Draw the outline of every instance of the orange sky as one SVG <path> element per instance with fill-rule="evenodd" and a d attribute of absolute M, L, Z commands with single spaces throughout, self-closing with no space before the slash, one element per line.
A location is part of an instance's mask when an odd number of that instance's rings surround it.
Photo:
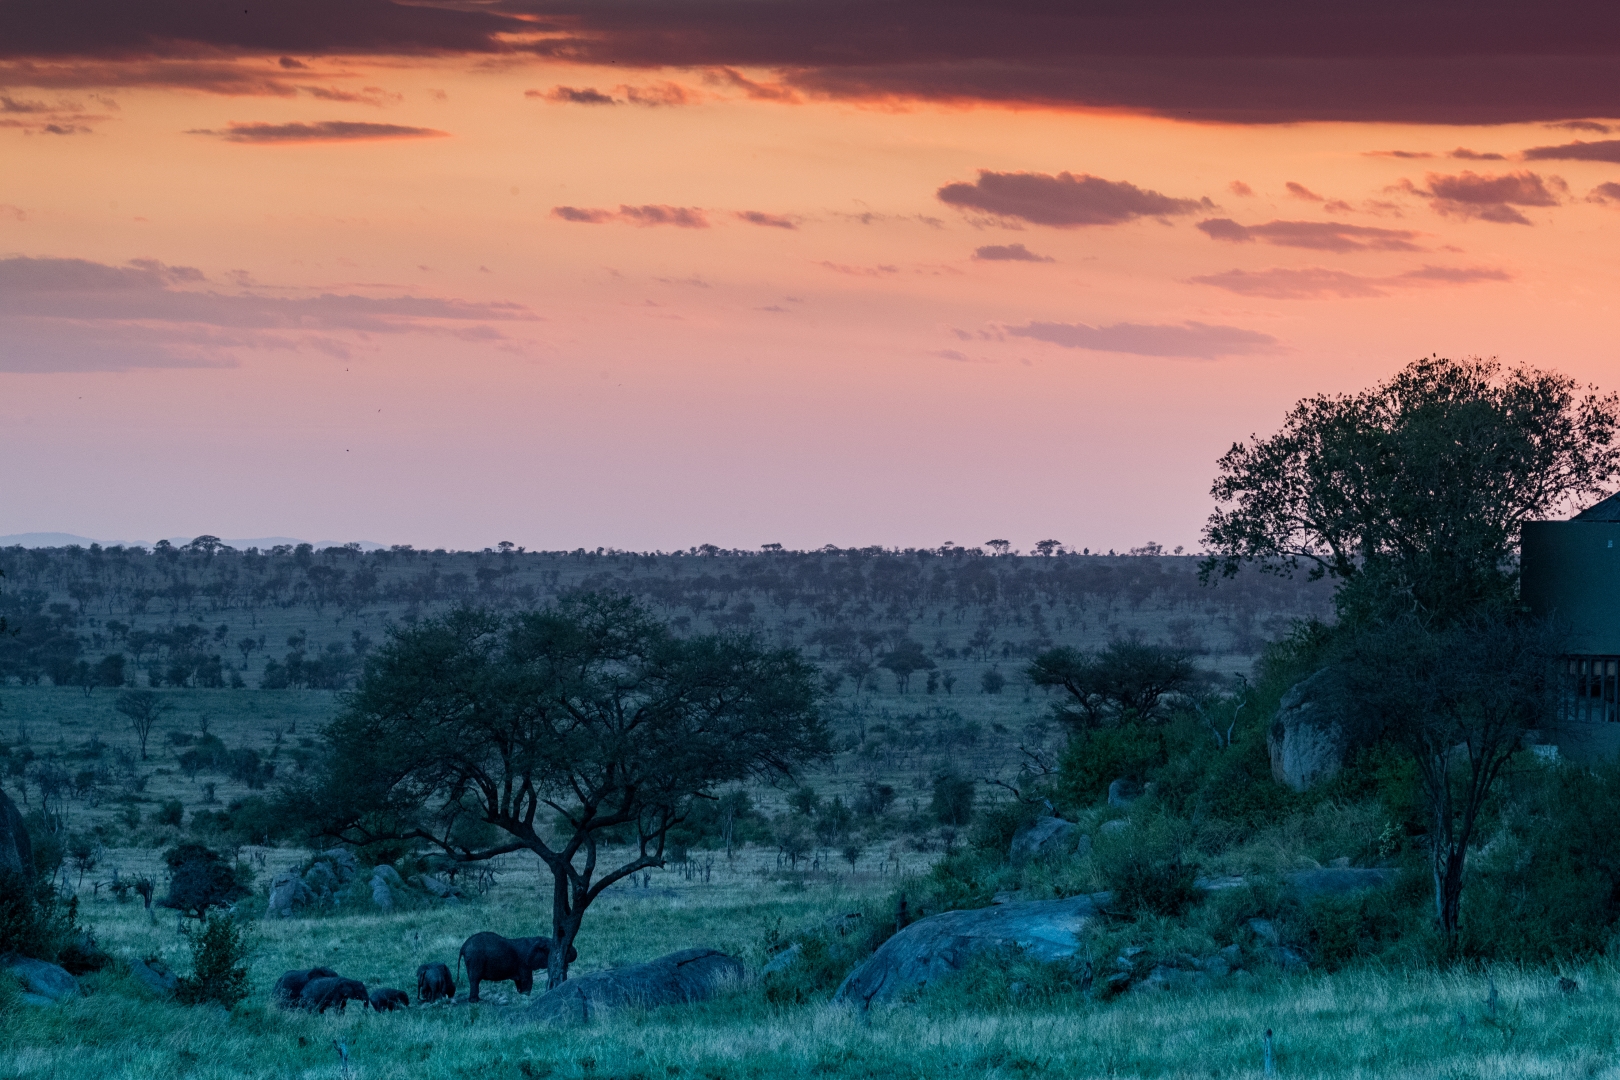
<path fill-rule="evenodd" d="M 311 59 L 294 69 L 260 56 L 233 63 L 298 80 L 295 96 L 222 94 L 167 88 L 29 86 L 12 70 L 0 102 L 0 396 L 0 534 L 58 530 L 115 541 L 204 533 L 480 547 L 509 539 L 532 548 L 975 544 L 1004 535 L 1022 549 L 1050 536 L 1074 547 L 1197 546 L 1215 459 L 1233 439 L 1274 430 L 1288 404 L 1307 393 L 1360 389 L 1420 354 L 1482 354 L 1557 368 L 1610 389 L 1620 387 L 1613 343 L 1620 243 L 1620 163 L 1521 156 L 1525 149 L 1604 139 L 1598 125 L 1211 124 L 1088 110 L 769 98 L 771 71 L 590 68 L 547 61 Z M 1100 225 L 1053 220 L 1091 213 L 1116 215 Z"/>

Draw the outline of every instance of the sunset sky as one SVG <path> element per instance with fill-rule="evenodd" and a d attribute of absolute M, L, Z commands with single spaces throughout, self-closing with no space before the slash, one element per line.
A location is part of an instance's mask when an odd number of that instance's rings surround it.
<path fill-rule="evenodd" d="M 1297 4 L 994 4 L 745 0 L 400 5 L 381 0 L 0 3 L 0 534 L 55 530 L 115 541 L 208 533 L 481 548 L 506 539 L 536 549 L 979 544 L 993 537 L 1104 550 L 1155 542 L 1197 548 L 1216 457 L 1235 439 L 1272 430 L 1299 396 L 1358 389 L 1429 353 L 1535 363 L 1620 390 L 1620 13 L 1581 5 L 1359 5 L 1341 21 Z"/>

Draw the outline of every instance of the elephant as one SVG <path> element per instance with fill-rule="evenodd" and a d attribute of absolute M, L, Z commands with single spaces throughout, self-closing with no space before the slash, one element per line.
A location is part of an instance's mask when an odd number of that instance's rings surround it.
<path fill-rule="evenodd" d="M 297 1007 L 300 1003 L 300 995 L 307 984 L 313 979 L 338 977 L 338 973 L 325 967 L 316 967 L 306 970 L 294 970 L 285 972 L 277 981 L 272 990 L 272 999 L 278 1004 L 287 1008 Z"/>
<path fill-rule="evenodd" d="M 328 1008 L 336 1007 L 339 1012 L 344 1012 L 348 1000 L 356 1000 L 369 1007 L 370 1001 L 364 985 L 356 980 L 339 977 L 324 977 L 311 980 L 303 988 L 299 1001 L 301 1008 L 323 1014 Z"/>
<path fill-rule="evenodd" d="M 422 1004 L 427 1004 L 440 999 L 453 1000 L 456 992 L 456 987 L 448 966 L 439 961 L 420 965 L 417 970 L 418 1001 Z"/>
<path fill-rule="evenodd" d="M 551 937 L 508 938 L 486 930 L 476 934 L 466 940 L 460 950 L 458 964 L 465 962 L 469 983 L 469 1002 L 478 1002 L 480 982 L 484 980 L 497 981 L 511 980 L 519 993 L 528 994 L 533 987 L 533 971 L 548 967 Z M 577 951 L 570 946 L 567 959 L 571 962 L 577 959 Z"/>
<path fill-rule="evenodd" d="M 382 987 L 369 991 L 369 1003 L 374 1012 L 387 1012 L 409 1007 L 409 999 L 406 993 L 398 989 Z"/>

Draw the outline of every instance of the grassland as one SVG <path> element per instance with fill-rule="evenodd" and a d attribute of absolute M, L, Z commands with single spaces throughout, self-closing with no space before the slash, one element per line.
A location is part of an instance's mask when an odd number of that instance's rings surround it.
<path fill-rule="evenodd" d="M 266 999 L 270 984 L 283 969 L 322 962 L 369 983 L 410 986 L 417 962 L 452 958 L 463 937 L 480 928 L 526 933 L 545 921 L 534 870 L 514 863 L 491 892 L 462 906 L 383 915 L 359 911 L 281 922 L 256 922 L 251 998 L 231 1013 L 152 1000 L 128 977 L 111 970 L 84 978 L 88 996 L 56 1008 L 22 1008 L 0 990 L 0 1074 L 9 1077 L 341 1077 L 334 1039 L 348 1044 L 355 1078 L 559 1077 L 571 1080 L 806 1077 L 1244 1076 L 1262 1073 L 1262 1031 L 1273 1029 L 1276 1072 L 1296 1077 L 1577 1077 L 1617 1075 L 1615 1013 L 1620 1001 L 1620 972 L 1606 962 L 1567 971 L 1581 986 L 1573 993 L 1558 990 L 1555 973 L 1496 968 L 1488 972 L 1362 969 L 1338 974 L 1236 978 L 1204 991 L 1014 1001 L 1002 985 L 948 986 L 915 1002 L 858 1015 L 822 1002 L 774 1008 L 753 984 L 706 1005 L 619 1014 L 584 1029 L 558 1030 L 513 1023 L 510 987 L 484 1005 L 414 1008 L 405 1013 L 311 1016 L 280 1011 Z M 677 948 L 705 944 L 733 951 L 757 967 L 771 927 L 806 925 L 886 896 L 897 882 L 864 874 L 783 883 L 767 859 L 719 866 L 708 882 L 657 872 L 650 888 L 624 886 L 610 893 L 586 920 L 576 972 L 643 960 Z M 170 914 L 149 922 L 137 902 L 121 905 L 86 888 L 82 911 L 105 945 L 121 957 L 162 955 L 183 969 L 187 950 Z M 1487 973 L 1500 992 L 1494 1015 L 1487 1009 Z M 151 854 L 114 852 L 112 857 L 136 861 Z"/>

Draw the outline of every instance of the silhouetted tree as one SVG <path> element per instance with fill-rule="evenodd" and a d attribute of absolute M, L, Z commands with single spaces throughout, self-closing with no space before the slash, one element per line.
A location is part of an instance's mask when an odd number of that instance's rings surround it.
<path fill-rule="evenodd" d="M 322 781 L 292 797 L 310 800 L 327 832 L 360 844 L 388 838 L 427 842 L 456 862 L 480 862 L 511 851 L 532 850 L 553 874 L 552 983 L 567 979 L 567 956 L 588 906 L 610 885 L 648 867 L 663 865 L 667 832 L 684 819 L 692 799 L 711 798 L 719 786 L 749 779 L 781 778 L 827 753 L 828 732 L 816 709 L 815 670 L 791 650 L 767 650 L 748 637 L 731 634 L 679 638 L 628 597 L 576 593 L 547 610 L 508 616 L 467 608 L 394 632 L 368 662 L 364 677 L 327 733 L 330 753 Z M 635 837 L 631 857 L 598 876 L 602 845 L 626 830 Z M 494 829 L 498 840 L 470 845 L 456 821 L 470 815 Z"/>
<path fill-rule="evenodd" d="M 1094 727 L 1133 716 L 1145 720 L 1161 719 L 1164 699 L 1191 688 L 1197 672 L 1184 651 L 1117 639 L 1096 654 L 1064 646 L 1041 652 L 1026 671 L 1036 686 L 1058 687 L 1066 691 L 1068 698 L 1053 710 L 1058 718 L 1077 727 Z"/>
<path fill-rule="evenodd" d="M 142 761 L 147 760 L 147 744 L 150 733 L 160 717 L 170 709 L 170 705 L 149 689 L 125 690 L 117 699 L 114 705 L 115 710 L 127 718 L 139 741 Z"/>

